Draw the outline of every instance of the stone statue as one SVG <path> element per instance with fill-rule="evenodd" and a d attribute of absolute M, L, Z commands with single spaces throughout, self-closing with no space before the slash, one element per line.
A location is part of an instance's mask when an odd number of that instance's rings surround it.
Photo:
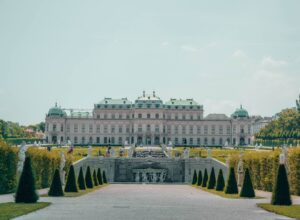
<path fill-rule="evenodd" d="M 142 175 L 143 181 L 141 182 L 148 182 L 147 176 L 145 172 L 143 172 Z"/>
<path fill-rule="evenodd" d="M 169 158 L 172 158 L 172 149 L 170 148 L 169 147 L 167 153 Z"/>
<path fill-rule="evenodd" d="M 212 158 L 212 155 L 211 148 L 208 148 L 207 153 L 207 158 Z"/>
<path fill-rule="evenodd" d="M 88 155 L 86 156 L 91 157 L 92 157 L 92 146 L 89 146 L 88 149 Z"/>
<path fill-rule="evenodd" d="M 22 173 L 24 162 L 25 161 L 27 148 L 24 141 L 23 141 L 20 147 L 18 155 L 18 159 L 17 170 L 18 175 L 20 175 Z"/>
<path fill-rule="evenodd" d="M 286 168 L 287 173 L 289 173 L 288 158 L 288 149 L 286 145 L 285 144 L 282 148 L 282 151 L 279 157 L 279 160 L 280 164 L 284 164 Z"/>
<path fill-rule="evenodd" d="M 133 156 L 134 148 L 133 146 L 130 146 L 128 150 L 128 157 L 131 158 Z"/>
<path fill-rule="evenodd" d="M 188 159 L 189 157 L 190 152 L 189 148 L 185 148 L 184 151 L 184 159 Z"/>
<path fill-rule="evenodd" d="M 65 156 L 63 152 L 61 152 L 60 155 L 60 160 L 61 158 L 60 163 L 60 176 L 62 184 L 63 185 L 65 185 L 65 169 L 64 171 L 66 161 Z"/>
<path fill-rule="evenodd" d="M 238 180 L 237 182 L 238 186 L 241 186 L 242 184 L 244 169 L 243 171 L 243 153 L 241 152 L 239 156 L 240 158 L 238 164 L 237 173 L 238 171 Z"/>

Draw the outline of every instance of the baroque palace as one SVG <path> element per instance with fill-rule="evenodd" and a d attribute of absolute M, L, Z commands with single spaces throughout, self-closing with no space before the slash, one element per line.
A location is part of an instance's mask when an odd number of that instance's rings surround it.
<path fill-rule="evenodd" d="M 133 103 L 126 98 L 118 99 L 107 98 L 94 105 L 93 111 L 88 111 L 62 108 L 56 105 L 50 109 L 46 116 L 46 140 L 48 143 L 61 144 L 70 142 L 75 145 L 122 145 L 126 144 L 149 145 L 153 145 L 168 144 L 184 146 L 204 146 L 245 145 L 252 144 L 253 140 L 253 128 L 255 121 L 255 117 L 249 117 L 248 112 L 241 106 L 229 117 L 224 114 L 209 114 L 203 118 L 203 106 L 199 104 L 192 99 L 171 99 L 164 103 L 154 92 L 150 95 L 144 93 Z"/>

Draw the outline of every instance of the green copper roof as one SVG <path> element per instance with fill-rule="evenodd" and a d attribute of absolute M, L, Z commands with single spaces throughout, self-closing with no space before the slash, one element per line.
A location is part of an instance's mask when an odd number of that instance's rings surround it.
<path fill-rule="evenodd" d="M 247 111 L 248 110 L 243 109 L 242 106 L 242 104 L 239 109 L 235 109 L 237 110 L 230 116 L 234 118 L 238 118 L 238 117 L 240 118 L 249 117 L 249 115 Z"/>
<path fill-rule="evenodd" d="M 48 112 L 48 115 L 46 116 L 57 116 L 61 117 L 66 116 L 66 112 L 55 104 L 55 107 L 50 108 Z"/>
<path fill-rule="evenodd" d="M 101 101 L 97 104 L 112 105 L 118 105 L 131 104 L 133 103 L 126 98 L 118 99 L 107 98 L 103 98 L 105 99 Z"/>
<path fill-rule="evenodd" d="M 199 106 L 199 104 L 195 101 L 192 99 L 171 99 L 164 104 L 166 105 L 182 106 Z"/>

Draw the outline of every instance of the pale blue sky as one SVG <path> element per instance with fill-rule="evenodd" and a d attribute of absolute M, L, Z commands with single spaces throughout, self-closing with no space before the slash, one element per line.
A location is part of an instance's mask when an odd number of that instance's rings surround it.
<path fill-rule="evenodd" d="M 90 108 L 104 97 L 122 98 L 127 97 L 133 101 L 144 90 L 150 93 L 153 89 L 164 101 L 170 98 L 193 98 L 199 103 L 204 105 L 205 114 L 212 113 L 225 113 L 229 115 L 241 104 L 252 114 L 272 115 L 284 108 L 294 106 L 296 98 L 300 92 L 300 1 L 279 0 L 235 1 L 176 1 L 172 0 L 130 1 L 61 1 L 29 1 L 0 0 L 0 118 L 27 124 L 43 121 L 47 111 L 56 101 L 63 107 Z"/>

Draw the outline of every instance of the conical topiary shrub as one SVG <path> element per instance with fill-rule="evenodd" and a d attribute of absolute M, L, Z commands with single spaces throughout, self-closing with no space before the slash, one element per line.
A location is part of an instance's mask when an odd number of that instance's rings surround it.
<path fill-rule="evenodd" d="M 197 182 L 197 175 L 196 170 L 194 170 L 192 182 L 192 185 L 195 185 Z"/>
<path fill-rule="evenodd" d="M 87 188 L 93 188 L 93 183 L 91 173 L 89 165 L 87 168 L 85 177 L 86 183 Z"/>
<path fill-rule="evenodd" d="M 240 197 L 244 197 L 251 198 L 255 197 L 255 192 L 253 188 L 253 186 L 250 175 L 249 170 L 250 169 L 246 168 L 243 183 L 240 194 Z"/>
<path fill-rule="evenodd" d="M 292 203 L 291 197 L 290 194 L 289 185 L 286 170 L 284 164 L 280 164 L 278 170 L 274 186 L 272 196 L 271 204 L 274 205 L 291 205 Z"/>
<path fill-rule="evenodd" d="M 223 173 L 222 169 L 220 169 L 218 174 L 216 187 L 216 191 L 223 191 L 224 189 L 225 183 L 223 175 Z"/>
<path fill-rule="evenodd" d="M 83 170 L 81 166 L 78 178 L 78 186 L 80 190 L 85 190 L 86 189 L 86 185 L 83 173 Z"/>
<path fill-rule="evenodd" d="M 103 183 L 102 179 L 101 170 L 102 169 L 98 168 L 97 173 L 97 177 L 99 185 L 102 185 Z"/>
<path fill-rule="evenodd" d="M 60 177 L 60 174 L 58 169 L 56 169 L 54 174 L 50 188 L 48 192 L 48 196 L 56 196 L 54 197 L 64 196 L 64 191 L 63 193 L 62 185 Z"/>
<path fill-rule="evenodd" d="M 215 174 L 214 167 L 212 167 L 211 172 L 210 174 L 207 188 L 210 189 L 214 189 L 216 184 L 216 179 Z"/>
<path fill-rule="evenodd" d="M 31 163 L 31 159 L 30 157 L 26 157 L 25 160 L 22 173 L 21 174 L 18 185 L 15 197 L 15 202 L 18 203 L 36 203 L 39 197 L 35 189 L 35 180 L 32 169 Z"/>
<path fill-rule="evenodd" d="M 201 170 L 199 170 L 198 175 L 197 185 L 200 186 L 202 185 L 202 174 Z"/>
<path fill-rule="evenodd" d="M 229 174 L 227 179 L 227 183 L 225 187 L 225 194 L 238 194 L 238 188 L 235 175 L 234 170 L 234 169 L 232 166 L 229 171 Z"/>
<path fill-rule="evenodd" d="M 205 167 L 204 174 L 202 183 L 202 187 L 207 187 L 207 183 L 208 179 L 207 169 Z"/>
<path fill-rule="evenodd" d="M 105 185 L 107 182 L 106 174 L 104 170 L 103 172 L 103 176 L 102 174 L 103 182 Z"/>
<path fill-rule="evenodd" d="M 78 190 L 76 180 L 75 173 L 73 165 L 71 165 L 69 171 L 66 184 L 65 187 L 65 192 L 78 192 Z"/>
<path fill-rule="evenodd" d="M 93 174 L 94 185 L 97 186 L 99 185 L 96 173 L 96 169 L 95 171 L 94 169 Z"/>

